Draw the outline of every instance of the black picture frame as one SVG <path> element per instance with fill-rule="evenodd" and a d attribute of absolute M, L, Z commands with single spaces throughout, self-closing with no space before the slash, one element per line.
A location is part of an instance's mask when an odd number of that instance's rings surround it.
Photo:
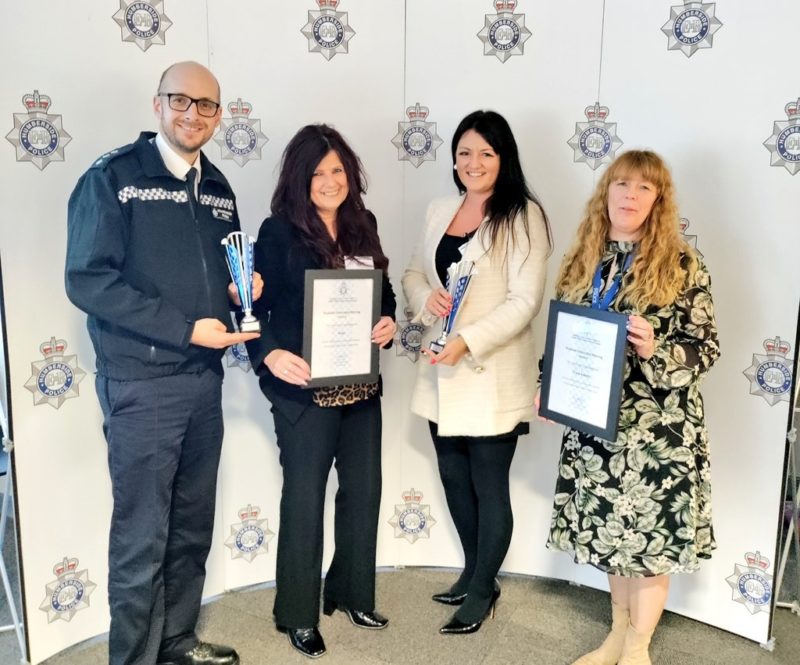
<path fill-rule="evenodd" d="M 303 346 L 302 356 L 312 369 L 312 377 L 305 387 L 310 388 L 328 386 L 377 382 L 379 372 L 379 346 L 370 341 L 367 334 L 367 341 L 370 345 L 370 369 L 368 373 L 332 375 L 314 377 L 314 362 L 312 344 L 315 306 L 319 306 L 314 297 L 314 283 L 319 280 L 367 280 L 372 283 L 371 302 L 360 304 L 371 308 L 371 326 L 375 325 L 380 317 L 380 305 L 382 282 L 382 271 L 378 269 L 360 269 L 356 270 L 338 269 L 330 269 L 314 270 L 310 269 L 305 271 Z"/>
<path fill-rule="evenodd" d="M 551 300 L 550 304 L 543 364 L 539 414 L 540 416 L 605 440 L 612 441 L 617 439 L 627 339 L 627 315 L 559 301 Z M 556 348 L 561 314 L 609 323 L 616 327 L 613 339 L 613 348 L 603 348 L 598 350 L 602 355 L 613 354 L 609 385 L 603 385 L 600 390 L 608 393 L 608 406 L 604 426 L 598 426 L 581 418 L 578 412 L 565 413 L 554 409 L 550 403 L 553 375 L 554 354 L 565 354 L 569 358 L 579 358 L 583 351 L 567 348 Z"/>

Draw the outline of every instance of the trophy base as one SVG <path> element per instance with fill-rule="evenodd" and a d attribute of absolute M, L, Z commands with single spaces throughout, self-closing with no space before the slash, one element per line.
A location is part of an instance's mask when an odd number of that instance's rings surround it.
<path fill-rule="evenodd" d="M 241 332 L 261 332 L 261 328 L 260 323 L 258 319 L 248 320 L 244 319 L 239 323 L 239 328 Z"/>
<path fill-rule="evenodd" d="M 445 345 L 436 340 L 429 342 L 429 349 L 437 354 L 441 353 L 444 349 Z"/>

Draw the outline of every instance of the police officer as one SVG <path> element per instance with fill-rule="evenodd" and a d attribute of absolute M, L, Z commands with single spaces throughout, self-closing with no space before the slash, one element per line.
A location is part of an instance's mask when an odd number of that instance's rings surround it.
<path fill-rule="evenodd" d="M 114 505 L 109 541 L 110 665 L 237 665 L 239 656 L 229 647 L 199 642 L 195 632 L 213 526 L 216 479 L 223 432 L 221 407 L 222 357 L 225 348 L 258 336 L 232 332 L 230 308 L 239 302 L 228 276 L 221 239 L 239 227 L 234 195 L 224 175 L 200 152 L 213 135 L 221 118 L 219 83 L 209 70 L 195 62 L 180 62 L 164 71 L 153 104 L 159 133 L 143 132 L 136 141 L 103 156 L 81 177 L 69 200 L 66 287 L 69 299 L 88 315 L 88 327 L 97 358 L 96 388 L 103 414 Z M 256 274 L 253 296 L 260 296 L 262 281 Z"/>

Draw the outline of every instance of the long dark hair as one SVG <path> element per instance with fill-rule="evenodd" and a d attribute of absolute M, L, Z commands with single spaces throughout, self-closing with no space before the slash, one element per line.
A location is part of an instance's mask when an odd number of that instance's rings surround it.
<path fill-rule="evenodd" d="M 485 203 L 484 213 L 488 216 L 485 228 L 490 237 L 490 246 L 494 246 L 501 231 L 511 231 L 512 239 L 515 243 L 513 220 L 520 214 L 527 220 L 527 205 L 529 200 L 535 203 L 541 211 L 546 225 L 549 225 L 543 206 L 526 182 L 519 159 L 518 148 L 509 124 L 502 115 L 493 111 L 478 110 L 466 116 L 459 124 L 453 136 L 451 144 L 451 156 L 455 166 L 458 144 L 463 134 L 470 130 L 477 132 L 492 148 L 499 157 L 500 165 L 498 176 L 492 194 Z M 466 188 L 454 167 L 452 177 L 460 193 L 464 195 Z M 524 224 L 525 232 L 529 244 L 530 234 L 527 224 Z"/>
<path fill-rule="evenodd" d="M 367 187 L 363 164 L 338 131 L 325 124 L 315 124 L 302 127 L 290 141 L 283 153 L 279 179 L 271 201 L 271 213 L 284 215 L 300 232 L 303 243 L 317 255 L 326 267 L 342 267 L 342 256 L 372 256 L 376 267 L 387 271 L 388 261 L 381 248 L 374 217 L 366 210 L 362 197 Z M 337 240 L 332 239 L 310 198 L 310 187 L 313 174 L 320 162 L 330 151 L 334 151 L 342 162 L 347 180 L 349 193 L 337 212 Z"/>

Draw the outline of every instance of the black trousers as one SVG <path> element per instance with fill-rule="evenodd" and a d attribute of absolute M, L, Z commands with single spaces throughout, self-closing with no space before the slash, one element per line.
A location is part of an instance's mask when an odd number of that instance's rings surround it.
<path fill-rule="evenodd" d="M 221 405 L 221 376 L 210 370 L 197 374 L 185 374 L 138 381 L 117 381 L 98 376 L 95 384 L 103 414 L 113 498 L 109 546 L 109 598 L 111 617 L 109 649 L 109 665 L 151 665 L 159 661 L 168 661 L 192 648 L 197 642 L 195 631 L 205 577 L 205 564 L 212 538 L 217 475 L 223 432 Z"/>
<path fill-rule="evenodd" d="M 381 411 L 379 398 L 375 397 L 351 405 L 325 408 L 311 404 L 296 423 L 291 423 L 276 408 L 272 409 L 283 474 L 277 556 L 275 615 L 276 624 L 289 629 L 318 626 L 323 546 L 323 520 L 325 491 L 330 470 L 335 461 L 339 485 L 335 500 L 335 553 L 326 577 L 324 595 L 341 607 L 361 611 L 374 611 L 376 542 L 381 488 Z"/>
<path fill-rule="evenodd" d="M 436 451 L 440 476 L 444 489 L 449 510 L 461 542 L 465 559 L 465 569 L 451 590 L 455 593 L 467 593 L 467 598 L 454 616 L 466 623 L 481 621 L 488 611 L 494 587 L 494 579 L 507 553 L 513 530 L 513 518 L 509 490 L 509 470 L 515 452 L 518 436 L 511 434 L 494 437 L 438 437 L 436 422 L 429 426 Z"/>

